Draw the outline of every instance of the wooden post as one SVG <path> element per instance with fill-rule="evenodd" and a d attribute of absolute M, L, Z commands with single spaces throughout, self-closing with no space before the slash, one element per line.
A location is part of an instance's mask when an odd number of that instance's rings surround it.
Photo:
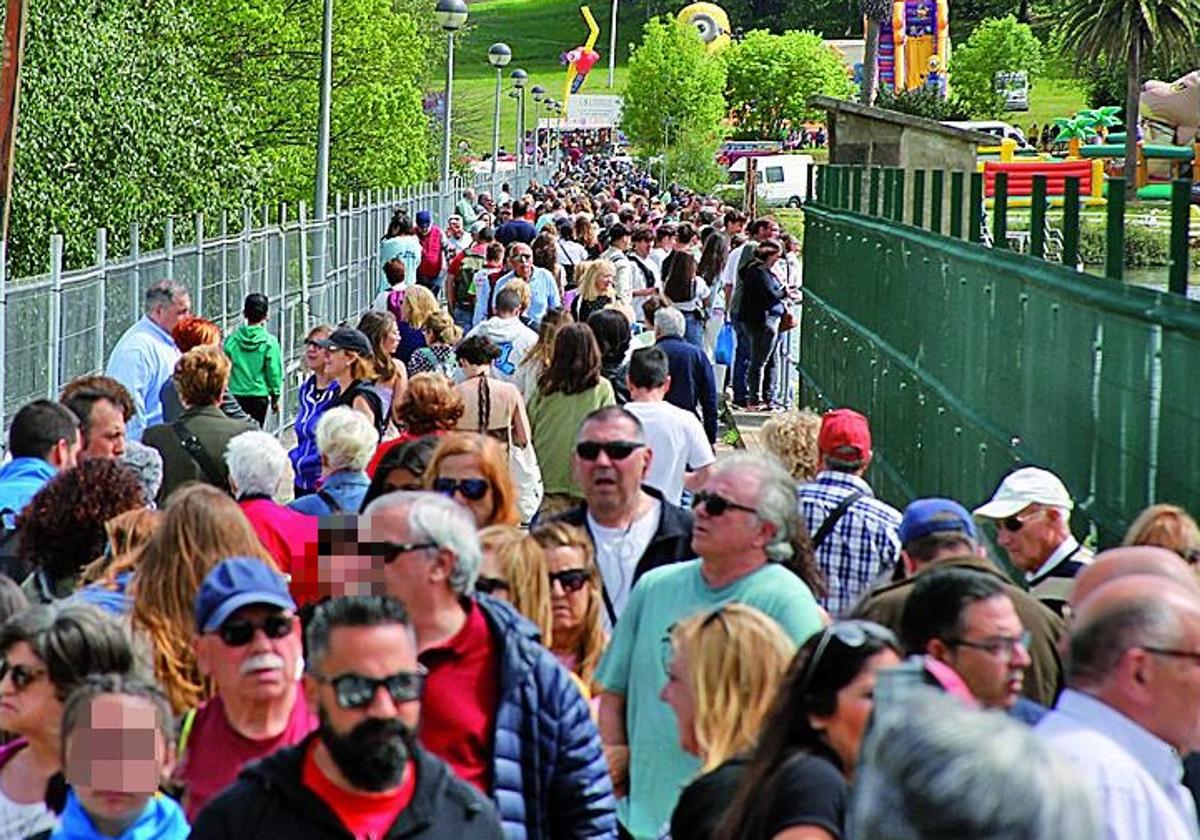
<path fill-rule="evenodd" d="M 753 219 L 757 217 L 756 187 L 757 185 L 757 160 L 752 156 L 747 158 L 744 205 L 748 218 Z"/>

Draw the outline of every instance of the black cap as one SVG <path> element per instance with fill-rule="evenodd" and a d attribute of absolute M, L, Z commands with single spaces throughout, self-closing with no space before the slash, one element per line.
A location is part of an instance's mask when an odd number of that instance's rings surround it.
<path fill-rule="evenodd" d="M 351 351 L 368 358 L 372 356 L 374 351 L 370 342 L 366 335 L 357 329 L 346 327 L 339 327 L 326 339 L 316 342 L 327 349 L 339 349 Z"/>

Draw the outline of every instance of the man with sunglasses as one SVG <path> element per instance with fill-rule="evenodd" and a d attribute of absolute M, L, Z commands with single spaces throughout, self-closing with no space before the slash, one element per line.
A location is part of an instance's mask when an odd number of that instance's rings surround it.
<path fill-rule="evenodd" d="M 1001 710 L 1029 725 L 1035 725 L 1046 713 L 1045 707 L 1022 696 L 1025 673 L 1030 664 L 1031 635 L 1025 629 L 1002 582 L 984 572 L 965 568 L 939 568 L 919 576 L 905 605 L 899 633 L 907 654 L 930 657 L 947 665 L 960 676 L 974 697 L 982 706 Z"/>
<path fill-rule="evenodd" d="M 232 558 L 222 561 L 207 574 L 195 599 L 197 634 L 195 644 L 200 671 L 212 680 L 216 695 L 197 710 L 185 714 L 181 730 L 180 761 L 174 777 L 184 788 L 183 805 L 190 821 L 212 797 L 233 782 L 243 767 L 277 750 L 302 741 L 318 724 L 304 701 L 298 680 L 302 661 L 300 621 L 295 617 L 296 606 L 282 577 L 256 558 Z"/>
<path fill-rule="evenodd" d="M 550 309 L 561 308 L 562 304 L 557 282 L 548 270 L 533 265 L 533 253 L 530 245 L 520 241 L 509 243 L 506 258 L 510 270 L 497 278 L 493 275 L 476 277 L 476 301 L 473 323 L 477 325 L 496 314 L 496 295 L 511 280 L 517 278 L 524 280 L 529 284 L 531 300 L 528 308 L 524 315 L 530 322 L 531 326 L 536 329 L 545 313 Z"/>
<path fill-rule="evenodd" d="M 719 458 L 701 490 L 695 494 L 692 546 L 701 559 L 662 567 L 645 574 L 634 588 L 595 678 L 604 687 L 600 699 L 600 728 L 619 801 L 619 813 L 623 827 L 633 838 L 657 838 L 662 825 L 669 819 L 684 785 L 701 771 L 699 761 L 679 748 L 673 713 L 659 695 L 667 676 L 663 645 L 671 626 L 680 620 L 734 601 L 755 607 L 774 619 L 798 645 L 822 628 L 822 614 L 808 586 L 784 563 L 795 559 L 795 541 L 803 536 L 803 524 L 796 511 L 793 479 L 776 462 L 752 455 L 738 454 Z"/>
<path fill-rule="evenodd" d="M 334 598 L 316 608 L 306 634 L 310 658 L 303 681 L 307 704 L 319 714 L 320 728 L 299 744 L 278 751 L 244 771 L 238 781 L 214 799 L 194 823 L 192 837 L 201 840 L 211 838 L 268 839 L 395 837 L 464 840 L 498 840 L 504 836 L 491 804 L 420 746 L 415 735 L 421 712 L 424 672 L 419 664 L 412 626 L 402 605 L 382 595 Z"/>
<path fill-rule="evenodd" d="M 1058 645 L 1067 628 L 1062 618 L 1016 584 L 989 559 L 977 540 L 976 527 L 966 509 L 952 499 L 926 498 L 913 501 L 905 509 L 898 533 L 902 544 L 901 562 L 905 578 L 878 587 L 867 593 L 851 611 L 851 616 L 877 622 L 899 633 L 908 600 L 925 575 L 944 568 L 968 570 L 988 577 L 998 585 L 1010 601 L 1023 628 L 1030 633 L 1030 643 L 1026 648 L 1031 660 L 1024 673 L 1022 693 L 1035 703 L 1045 706 L 1052 704 L 1061 686 L 1062 664 Z"/>
<path fill-rule="evenodd" d="M 420 662 L 427 670 L 419 735 L 423 747 L 448 762 L 458 776 L 495 801 L 509 840 L 548 837 L 612 837 L 616 827 L 613 796 L 599 736 L 587 704 L 567 672 L 540 642 L 537 629 L 504 602 L 473 592 L 483 557 L 474 523 L 466 509 L 443 495 L 425 492 L 393 492 L 371 502 L 360 519 L 360 546 L 366 547 L 380 560 L 386 593 L 409 606 Z"/>
<path fill-rule="evenodd" d="M 996 543 L 1005 550 L 1012 564 L 1021 573 L 1030 592 L 1058 614 L 1062 615 L 1077 574 L 1094 560 L 1092 553 L 1079 544 L 1070 531 L 1070 515 L 1075 503 L 1060 478 L 1050 471 L 1033 466 L 1016 470 L 1005 477 L 990 500 L 973 511 L 974 516 L 991 520 L 996 524 Z"/>
<path fill-rule="evenodd" d="M 612 406 L 593 411 L 580 426 L 572 461 L 573 473 L 584 494 L 584 503 L 553 518 L 586 530 L 594 545 L 603 602 L 602 620 L 609 631 L 623 612 L 631 590 L 642 575 L 659 566 L 695 558 L 691 545 L 693 521 L 691 512 L 665 499 L 661 492 L 645 483 L 655 456 L 648 445 L 640 419 L 626 407 Z"/>

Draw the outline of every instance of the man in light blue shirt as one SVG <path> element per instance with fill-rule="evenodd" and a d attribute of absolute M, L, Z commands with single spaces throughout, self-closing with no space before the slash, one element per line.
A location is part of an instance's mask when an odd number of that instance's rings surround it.
<path fill-rule="evenodd" d="M 473 326 L 494 315 L 494 297 L 511 279 L 518 278 L 525 280 L 530 285 L 531 303 L 524 314 L 535 330 L 548 309 L 561 308 L 561 297 L 554 276 L 544 268 L 534 266 L 532 248 L 523 242 L 513 242 L 508 246 L 507 259 L 510 271 L 496 280 L 494 285 L 484 276 L 476 275 L 476 301 L 473 319 Z"/>
<path fill-rule="evenodd" d="M 1194 800 L 1182 782 L 1183 768 L 1180 756 L 1200 749 L 1200 592 L 1194 583 L 1184 584 L 1156 575 L 1133 573 L 1100 585 L 1077 606 L 1071 633 L 1066 692 L 1033 731 L 1074 764 L 1094 790 L 1100 803 L 1106 839 L 1153 838 L 1157 840 L 1196 840 L 1200 837 Z"/>
<path fill-rule="evenodd" d="M 684 786 L 700 772 L 700 760 L 681 749 L 675 717 L 660 695 L 667 676 L 663 644 L 673 623 L 693 615 L 718 611 L 727 603 L 737 602 L 753 606 L 773 618 L 797 645 L 822 628 L 822 614 L 807 584 L 782 564 L 793 557 L 794 529 L 802 528 L 795 512 L 794 481 L 779 465 L 759 457 L 741 454 L 720 459 L 696 496 L 692 546 L 701 560 L 670 564 L 644 574 L 633 588 L 596 676 L 603 688 L 598 722 L 618 797 L 618 816 L 630 835 L 641 840 L 656 838 L 670 817 Z"/>
<path fill-rule="evenodd" d="M 181 355 L 170 333 L 182 318 L 190 313 L 190 296 L 185 286 L 173 280 L 161 280 L 148 287 L 145 294 L 144 316 L 123 334 L 114 348 L 105 373 L 123 384 L 134 399 L 136 414 L 126 426 L 126 439 L 140 441 L 144 428 L 164 422 L 160 394 L 163 385 L 173 374 L 174 367 Z"/>

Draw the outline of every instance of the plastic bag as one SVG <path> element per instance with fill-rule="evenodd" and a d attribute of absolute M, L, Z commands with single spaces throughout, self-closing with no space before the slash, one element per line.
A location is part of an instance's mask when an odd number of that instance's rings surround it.
<path fill-rule="evenodd" d="M 734 329 L 731 323 L 726 321 L 719 332 L 714 349 L 714 364 L 729 366 L 733 363 L 735 342 Z"/>

